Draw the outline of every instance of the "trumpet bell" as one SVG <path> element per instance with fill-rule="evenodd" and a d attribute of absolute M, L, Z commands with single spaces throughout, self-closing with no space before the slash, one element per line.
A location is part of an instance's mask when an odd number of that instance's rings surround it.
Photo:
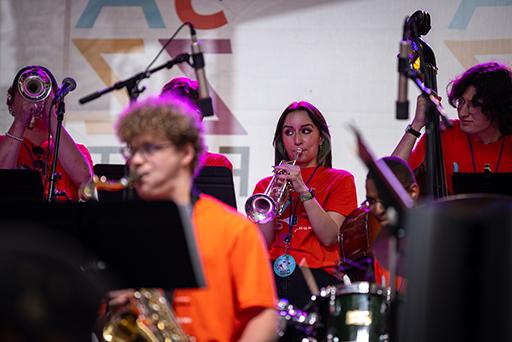
<path fill-rule="evenodd" d="M 31 102 L 39 102 L 45 100 L 49 95 L 52 89 L 52 81 L 50 77 L 43 69 L 37 68 L 28 69 L 21 74 L 18 81 L 18 89 L 21 95 L 27 100 Z"/>
<path fill-rule="evenodd" d="M 277 213 L 277 207 L 275 202 L 270 196 L 263 194 L 255 194 L 248 198 L 245 204 L 245 209 L 247 217 L 251 220 L 256 223 L 262 224 L 267 223 L 271 221 L 276 217 Z"/>

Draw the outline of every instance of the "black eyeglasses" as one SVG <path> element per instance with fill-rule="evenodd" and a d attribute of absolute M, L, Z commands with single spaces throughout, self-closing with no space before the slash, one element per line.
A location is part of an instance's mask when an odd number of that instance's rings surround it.
<path fill-rule="evenodd" d="M 475 108 L 480 108 L 484 105 L 481 102 L 477 101 L 474 97 L 469 101 L 467 101 L 461 97 L 459 98 L 455 98 L 453 102 L 453 103 L 458 110 L 459 110 L 465 105 L 463 104 L 467 104 L 468 108 L 468 110 L 471 110 Z"/>
<path fill-rule="evenodd" d="M 145 158 L 149 157 L 153 155 L 157 152 L 166 148 L 174 146 L 170 141 L 166 143 L 156 144 L 149 143 L 145 143 L 138 147 L 129 146 L 125 146 L 120 149 L 120 151 L 124 158 L 127 160 L 131 159 L 136 153 L 140 153 L 141 156 Z"/>

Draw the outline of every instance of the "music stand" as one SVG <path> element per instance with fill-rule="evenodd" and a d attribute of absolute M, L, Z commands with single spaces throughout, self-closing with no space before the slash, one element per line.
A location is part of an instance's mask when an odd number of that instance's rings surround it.
<path fill-rule="evenodd" d="M 194 180 L 194 187 L 201 192 L 212 196 L 230 206 L 237 209 L 232 172 L 227 167 L 207 166 L 202 168 Z M 126 166 L 122 164 L 96 164 L 94 167 L 94 173 L 99 176 L 105 175 L 108 179 L 116 180 L 120 179 L 126 175 Z M 126 190 L 132 192 L 127 196 L 121 192 L 116 192 L 98 191 L 98 197 L 100 202 L 117 202 L 125 200 L 127 198 L 133 200 L 139 199 L 137 195 L 134 191 Z"/>
<path fill-rule="evenodd" d="M 3 296 L 0 312 L 0 340 L 28 341 L 55 340 L 58 335 L 61 340 L 91 341 L 91 330 L 97 317 L 100 300 L 109 288 L 108 284 L 109 280 L 97 274 L 82 271 L 76 266 L 91 258 L 89 252 L 76 240 L 57 233 L 38 224 L 0 220 L 0 292 Z"/>
<path fill-rule="evenodd" d="M 40 173 L 38 171 L 26 169 L 0 169 L 0 184 L 2 184 L 2 190 L 0 193 L 0 203 L 9 202 L 15 202 L 19 203 L 28 202 L 44 202 L 44 190 Z"/>
<path fill-rule="evenodd" d="M 229 205 L 235 209 L 237 209 L 233 178 L 231 170 L 226 167 L 214 166 L 204 166 L 194 180 L 194 187 L 204 193 L 212 196 Z"/>
<path fill-rule="evenodd" d="M 461 173 L 457 172 L 452 175 L 452 181 L 454 194 L 483 193 L 494 194 L 498 194 L 512 196 L 512 173 L 496 173 L 492 172 L 474 173 Z"/>
<path fill-rule="evenodd" d="M 87 271 L 113 275 L 118 279 L 113 288 L 138 288 L 142 287 L 172 289 L 201 287 L 205 285 L 204 277 L 189 216 L 187 209 L 177 206 L 171 202 L 135 202 L 101 203 L 92 202 L 90 203 L 52 203 L 29 204 L 22 206 L 9 203 L 3 205 L 0 219 L 23 222 L 34 222 L 61 235 L 75 239 L 98 258 L 78 266 Z"/>
<path fill-rule="evenodd" d="M 510 312 L 512 280 L 510 272 L 512 265 L 512 202 L 509 197 L 494 195 L 460 195 L 412 209 L 406 216 L 406 229 L 408 233 L 408 246 L 406 264 L 406 270 L 408 282 L 405 305 L 400 321 L 400 342 L 457 341 L 512 341 L 512 316 Z"/>

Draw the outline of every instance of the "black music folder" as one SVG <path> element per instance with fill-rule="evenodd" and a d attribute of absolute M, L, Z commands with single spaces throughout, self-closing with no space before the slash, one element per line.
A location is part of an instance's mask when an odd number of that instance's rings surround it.
<path fill-rule="evenodd" d="M 139 288 L 143 287 L 171 289 L 176 288 L 192 288 L 206 286 L 188 210 L 171 202 L 141 202 L 95 203 L 50 203 L 26 204 L 22 206 L 12 203 L 3 203 L 0 215 L 0 234 L 5 231 L 20 224 L 36 224 L 59 235 L 75 241 L 95 257 L 88 260 L 82 260 L 81 264 L 76 266 L 85 271 L 104 274 L 115 279 L 112 288 Z M 23 239 L 31 239 L 37 242 L 37 237 L 27 234 Z"/>
<path fill-rule="evenodd" d="M 214 197 L 236 209 L 237 208 L 233 178 L 231 170 L 225 167 L 211 166 L 206 166 L 201 169 L 194 181 L 194 187 L 204 193 Z"/>
<path fill-rule="evenodd" d="M 194 187 L 200 191 L 213 197 L 236 209 L 237 208 L 232 171 L 225 167 L 207 166 L 202 168 L 194 180 Z M 119 180 L 127 174 L 126 166 L 122 164 L 96 164 L 94 167 L 94 173 L 99 176 L 105 176 L 110 180 Z M 98 198 L 100 202 L 111 202 L 122 201 L 128 199 L 135 200 L 139 199 L 133 191 L 128 190 L 128 195 L 126 191 L 116 192 L 98 191 Z"/>
<path fill-rule="evenodd" d="M 512 196 L 512 173 L 495 173 L 491 172 L 475 173 L 461 173 L 457 172 L 452 174 L 453 194 L 469 194 L 473 193 L 494 194 L 498 194 Z"/>
<path fill-rule="evenodd" d="M 44 201 L 44 190 L 40 173 L 38 171 L 26 169 L 0 169 L 0 184 L 2 184 L 2 191 L 0 191 L 0 203 L 7 202 L 40 202 Z"/>
<path fill-rule="evenodd" d="M 486 341 L 512 341 L 512 315 L 510 311 L 512 280 L 511 274 L 512 258 L 512 198 L 500 195 L 466 194 L 446 198 L 421 205 L 409 211 L 406 218 L 407 244 L 406 269 L 407 287 L 404 305 L 399 308 L 399 342 L 414 342 L 447 341 L 451 342 Z"/>

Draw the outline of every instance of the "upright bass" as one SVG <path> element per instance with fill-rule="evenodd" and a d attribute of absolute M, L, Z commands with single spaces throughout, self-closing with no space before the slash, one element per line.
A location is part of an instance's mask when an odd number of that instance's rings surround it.
<path fill-rule="evenodd" d="M 373 255 L 372 251 L 374 243 L 381 229 L 379 222 L 370 214 L 368 206 L 362 205 L 347 216 L 340 230 L 339 237 L 340 271 L 355 274 L 359 277 L 364 277 L 364 273 L 358 272 L 357 269 L 364 270 Z M 427 144 L 425 162 L 416 169 L 415 173 L 423 193 L 435 200 L 447 196 L 447 190 L 441 142 L 441 135 L 440 118 L 434 106 L 430 105 L 427 108 L 426 118 Z M 418 10 L 409 17 L 406 22 L 406 38 L 411 41 L 412 48 L 409 57 L 410 67 L 419 78 L 423 86 L 431 91 L 433 95 L 437 97 L 437 68 L 435 55 L 432 48 L 420 38 L 431 30 L 430 15 L 426 12 Z M 368 280 L 359 278 L 354 280 Z"/>
<path fill-rule="evenodd" d="M 427 107 L 425 115 L 426 119 L 426 132 L 427 136 L 426 145 L 426 154 L 424 163 L 414 171 L 423 194 L 429 196 L 434 200 L 442 198 L 448 195 L 441 141 L 441 137 L 440 116 L 435 107 L 429 103 Z M 430 14 L 420 10 L 416 10 L 407 21 L 407 37 L 412 43 L 412 52 L 410 56 L 411 67 L 417 74 L 426 89 L 431 91 L 432 95 L 438 97 L 437 92 L 437 74 L 438 70 L 436 62 L 436 58 L 433 49 L 420 37 L 427 34 L 431 28 L 431 23 Z"/>

